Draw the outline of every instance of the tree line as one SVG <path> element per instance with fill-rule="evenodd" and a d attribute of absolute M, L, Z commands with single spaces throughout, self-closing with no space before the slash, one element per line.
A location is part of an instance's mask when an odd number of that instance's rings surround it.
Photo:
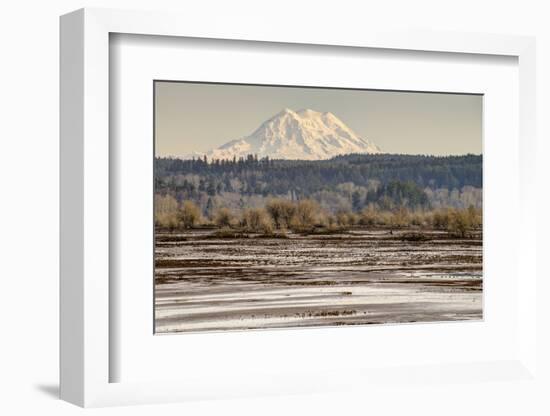
<path fill-rule="evenodd" d="M 263 208 L 244 208 L 237 211 L 222 207 L 216 210 L 209 216 L 204 216 L 200 208 L 192 201 L 187 200 L 180 203 L 170 195 L 156 195 L 155 225 L 158 229 L 171 230 L 183 230 L 201 227 L 214 227 L 225 230 L 236 230 L 240 232 L 261 233 L 268 235 L 283 234 L 289 231 L 303 233 L 312 233 L 319 230 L 340 231 L 355 227 L 430 228 L 447 231 L 452 235 L 465 237 L 469 231 L 480 229 L 482 222 L 481 210 L 470 206 L 465 209 L 444 208 L 446 209 L 412 211 L 403 206 L 392 210 L 381 210 L 371 205 L 357 213 L 350 211 L 328 212 L 322 209 L 316 201 L 309 199 L 294 201 L 278 198 L 269 199 Z"/>
<path fill-rule="evenodd" d="M 451 189 L 465 186 L 482 187 L 482 155 L 446 156 L 400 155 L 382 154 L 380 155 L 354 155 L 340 156 L 327 160 L 308 161 L 300 160 L 272 160 L 268 158 L 259 159 L 253 155 L 243 158 L 228 160 L 215 159 L 208 161 L 207 158 L 186 160 L 174 158 L 157 158 L 155 164 L 156 189 L 171 188 L 184 188 L 188 191 L 203 190 L 213 194 L 223 190 L 232 192 L 231 178 L 238 178 L 244 185 L 241 192 L 260 194 L 286 194 L 290 189 L 304 196 L 320 190 L 333 188 L 341 183 L 351 182 L 357 185 L 367 186 L 370 181 L 375 179 L 384 184 L 394 181 L 412 181 L 420 187 L 443 188 Z M 187 175 L 199 175 L 203 181 L 196 186 L 192 183 L 179 183 L 173 178 Z"/>
<path fill-rule="evenodd" d="M 240 195 L 241 199 L 257 196 L 264 198 L 283 196 L 291 200 L 313 199 L 326 206 L 331 205 L 333 211 L 341 208 L 344 198 L 350 201 L 352 211 L 357 212 L 372 204 L 376 204 L 382 209 L 389 210 L 402 205 L 410 209 L 427 209 L 431 205 L 426 189 L 432 196 L 437 190 L 478 189 L 482 187 L 482 155 L 451 156 L 443 157 L 416 155 L 385 155 L 355 155 L 339 156 L 329 160 L 310 161 L 296 160 L 274 160 L 250 155 L 245 158 L 226 160 L 201 158 L 187 160 L 172 158 L 156 158 L 155 163 L 155 192 L 164 195 L 171 195 L 179 201 L 188 200 L 196 201 L 205 212 L 210 201 L 210 209 L 216 196 Z"/>

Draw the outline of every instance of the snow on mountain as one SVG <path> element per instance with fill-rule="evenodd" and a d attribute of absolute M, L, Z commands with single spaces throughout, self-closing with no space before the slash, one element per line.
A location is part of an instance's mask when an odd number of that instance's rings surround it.
<path fill-rule="evenodd" d="M 311 160 L 328 159 L 338 155 L 354 153 L 381 153 L 380 148 L 369 140 L 358 136 L 338 118 L 330 112 L 319 112 L 308 109 L 301 110 L 296 112 L 289 109 L 284 109 L 273 117 L 265 122 L 249 136 L 229 142 L 205 153 L 208 159 L 229 159 L 243 157 L 254 153 L 260 158 L 267 156 L 272 159 L 292 159 Z"/>

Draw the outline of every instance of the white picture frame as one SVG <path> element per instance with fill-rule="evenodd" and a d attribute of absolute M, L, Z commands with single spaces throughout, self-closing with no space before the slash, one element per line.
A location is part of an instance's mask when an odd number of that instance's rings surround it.
<path fill-rule="evenodd" d="M 233 383 L 231 375 L 221 375 L 219 382 L 191 377 L 176 381 L 112 382 L 110 367 L 117 358 L 110 346 L 110 312 L 114 307 L 109 278 L 112 265 L 109 250 L 111 218 L 109 205 L 110 173 L 114 168 L 109 155 L 109 94 L 109 36 L 114 33 L 313 45 L 330 45 L 337 47 L 375 48 L 461 54 L 505 55 L 517 58 L 519 69 L 519 211 L 521 215 L 518 229 L 517 266 L 523 272 L 517 295 L 517 346 L 507 359 L 466 363 L 443 362 L 438 365 L 418 363 L 417 376 L 422 380 L 439 380 L 439 375 L 465 383 L 481 383 L 484 379 L 517 381 L 536 380 L 536 299 L 535 238 L 536 223 L 533 194 L 535 167 L 535 43 L 533 38 L 483 34 L 361 31 L 360 35 L 353 33 L 328 34 L 320 30 L 301 31 L 298 27 L 281 30 L 279 25 L 254 25 L 235 29 L 231 23 L 221 20 L 209 28 L 185 15 L 100 9 L 83 9 L 61 17 L 61 288 L 60 323 L 61 398 L 83 407 L 177 401 L 205 398 L 249 396 L 268 394 L 322 392 L 371 385 L 406 382 L 405 370 L 383 367 L 369 371 L 337 369 L 316 384 L 305 380 L 320 379 L 318 373 L 304 377 L 294 374 L 278 374 L 263 382 Z"/>

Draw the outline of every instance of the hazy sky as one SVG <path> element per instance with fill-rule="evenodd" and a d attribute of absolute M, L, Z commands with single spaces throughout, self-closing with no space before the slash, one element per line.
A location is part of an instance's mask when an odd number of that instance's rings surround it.
<path fill-rule="evenodd" d="M 321 112 L 330 111 L 360 136 L 371 140 L 386 153 L 449 155 L 470 153 L 482 154 L 482 97 L 477 95 L 418 93 L 382 91 L 304 88 L 170 82 L 156 82 L 156 156 L 182 156 L 195 151 L 202 152 L 250 134 L 263 122 L 285 108 L 296 110 L 307 108 Z"/>

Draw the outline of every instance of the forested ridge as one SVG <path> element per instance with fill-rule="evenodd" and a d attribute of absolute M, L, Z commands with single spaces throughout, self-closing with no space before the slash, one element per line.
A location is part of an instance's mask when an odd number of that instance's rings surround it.
<path fill-rule="evenodd" d="M 221 190 L 232 192 L 230 178 L 238 178 L 244 185 L 243 193 L 260 194 L 284 194 L 291 190 L 307 195 L 320 190 L 327 190 L 342 183 L 351 182 L 359 186 L 366 186 L 372 180 L 378 180 L 382 186 L 392 181 L 413 182 L 420 187 L 443 188 L 451 189 L 465 186 L 482 187 L 482 155 L 450 156 L 440 157 L 434 156 L 384 155 L 356 155 L 340 156 L 329 160 L 305 161 L 258 159 L 251 155 L 247 159 L 229 160 L 213 160 L 199 159 L 185 160 L 173 158 L 157 158 L 155 164 L 157 189 L 174 186 L 188 190 L 193 190 L 193 184 L 175 183 L 174 177 L 187 174 L 198 175 L 202 178 L 203 186 L 213 192 Z"/>
<path fill-rule="evenodd" d="M 155 158 L 155 188 L 157 194 L 169 194 L 180 200 L 188 199 L 199 200 L 202 194 L 211 197 L 228 193 L 236 193 L 242 196 L 258 195 L 263 197 L 287 195 L 292 199 L 314 198 L 319 200 L 320 196 L 349 192 L 354 210 L 358 210 L 370 203 L 406 205 L 412 207 L 427 207 L 429 203 L 427 190 L 461 190 L 465 188 L 482 188 L 482 155 L 439 156 L 382 154 L 378 155 L 353 155 L 339 156 L 332 159 L 315 161 L 259 159 L 251 154 L 246 158 L 227 160 L 208 160 L 204 158 L 185 160 L 174 158 Z"/>

